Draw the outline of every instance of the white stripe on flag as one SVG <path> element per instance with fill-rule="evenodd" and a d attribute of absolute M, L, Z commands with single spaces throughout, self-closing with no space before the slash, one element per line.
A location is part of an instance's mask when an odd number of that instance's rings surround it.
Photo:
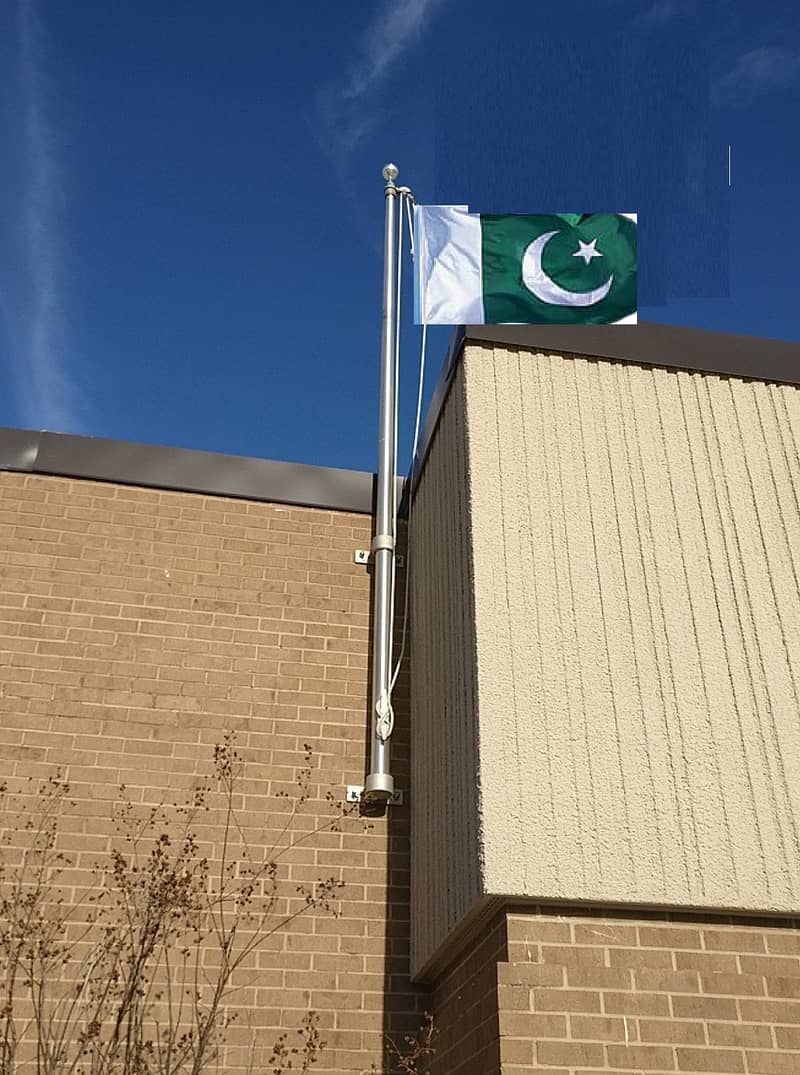
<path fill-rule="evenodd" d="M 482 284 L 482 248 L 480 215 L 469 214 L 467 206 L 415 206 L 416 258 L 416 321 L 431 324 L 484 324 Z"/>

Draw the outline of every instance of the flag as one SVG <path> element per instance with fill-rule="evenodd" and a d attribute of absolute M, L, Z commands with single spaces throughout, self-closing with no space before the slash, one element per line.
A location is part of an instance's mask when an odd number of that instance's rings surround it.
<path fill-rule="evenodd" d="M 470 213 L 467 206 L 415 206 L 415 319 L 417 323 L 442 324 L 546 323 L 555 324 L 636 322 L 637 305 L 636 218 L 634 214 L 583 214 L 507 215 Z"/>

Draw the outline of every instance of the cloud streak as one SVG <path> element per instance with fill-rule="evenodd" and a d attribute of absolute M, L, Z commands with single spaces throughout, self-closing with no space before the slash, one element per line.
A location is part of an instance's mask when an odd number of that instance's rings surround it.
<path fill-rule="evenodd" d="M 431 16 L 447 0 L 400 0 L 395 3 L 386 5 L 383 10 L 367 29 L 362 40 L 360 59 L 351 74 L 350 83 L 343 93 L 344 100 L 354 100 L 362 97 L 387 75 L 401 55 L 421 34 Z"/>
<path fill-rule="evenodd" d="M 718 81 L 715 88 L 718 94 L 724 96 L 736 96 L 742 94 L 750 96 L 776 89 L 784 88 L 800 82 L 800 48 L 793 49 L 781 46 L 759 46 L 740 55 L 731 70 Z"/>
<path fill-rule="evenodd" d="M 360 145 L 374 129 L 381 117 L 381 105 L 368 98 L 390 74 L 402 56 L 419 38 L 436 12 L 446 4 L 448 0 L 395 0 L 394 4 L 386 1 L 363 33 L 356 56 L 343 85 L 327 88 L 318 95 L 318 111 L 322 125 L 324 147 L 330 156 L 340 158 L 348 155 Z"/>
<path fill-rule="evenodd" d="M 21 170 L 16 211 L 18 264 L 15 268 L 16 292 L 12 310 L 9 301 L 3 302 L 6 326 L 11 348 L 11 360 L 17 386 L 19 416 L 23 425 L 73 431 L 79 426 L 80 395 L 66 367 L 65 318 L 61 292 L 62 270 L 62 249 L 59 218 L 62 199 L 62 175 L 56 135 L 47 113 L 49 97 L 44 64 L 45 32 L 34 0 L 18 0 L 17 15 L 19 119 L 17 129 Z"/>

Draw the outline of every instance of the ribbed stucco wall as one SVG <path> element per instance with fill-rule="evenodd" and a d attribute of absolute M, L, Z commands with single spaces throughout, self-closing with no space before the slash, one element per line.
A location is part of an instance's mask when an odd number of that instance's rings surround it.
<path fill-rule="evenodd" d="M 545 899 L 796 913 L 800 908 L 800 612 L 800 388 L 579 357 L 508 351 L 485 345 L 467 348 L 426 468 L 466 451 L 466 488 L 440 479 L 435 506 L 423 480 L 414 510 L 412 541 L 432 524 L 440 533 L 467 513 L 466 536 L 448 556 L 466 555 L 471 566 L 476 649 L 463 652 L 477 676 L 477 703 L 466 694 L 449 697 L 469 676 L 453 656 L 441 667 L 427 666 L 416 686 L 415 736 L 431 743 L 431 755 L 416 755 L 415 797 L 422 780 L 451 780 L 454 801 L 475 802 L 480 892 Z M 476 889 L 469 864 L 448 865 L 448 895 L 430 897 L 418 924 L 417 968 L 429 959 L 459 920 L 466 900 L 457 879 L 469 877 L 469 895 Z M 471 584 L 454 562 L 445 576 L 432 560 L 414 594 L 434 583 L 441 605 L 435 626 L 413 613 L 415 680 L 431 634 L 468 614 L 469 601 L 452 583 Z M 444 682 L 444 700 L 459 713 L 459 749 L 469 752 L 469 722 L 476 724 L 477 763 L 441 762 L 433 749 L 437 735 L 449 742 L 441 711 L 421 697 L 438 679 Z M 468 848 L 452 815 L 417 824 L 415 841 L 454 841 L 454 855 Z"/>
<path fill-rule="evenodd" d="M 481 846 L 478 834 L 477 664 L 475 658 L 475 621 L 465 428 L 464 385 L 460 369 L 446 401 L 413 507 L 410 542 L 412 668 L 411 685 L 414 737 L 412 756 L 412 817 L 416 835 L 411 841 L 412 907 L 412 962 L 419 964 L 427 957 L 431 944 L 453 923 L 460 920 L 482 895 Z"/>

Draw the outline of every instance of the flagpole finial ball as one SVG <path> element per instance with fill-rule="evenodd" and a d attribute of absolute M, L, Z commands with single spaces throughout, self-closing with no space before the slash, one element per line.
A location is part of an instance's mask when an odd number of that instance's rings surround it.
<path fill-rule="evenodd" d="M 385 181 L 392 182 L 396 179 L 399 173 L 397 166 L 392 163 L 387 163 L 382 170 L 382 175 Z"/>

